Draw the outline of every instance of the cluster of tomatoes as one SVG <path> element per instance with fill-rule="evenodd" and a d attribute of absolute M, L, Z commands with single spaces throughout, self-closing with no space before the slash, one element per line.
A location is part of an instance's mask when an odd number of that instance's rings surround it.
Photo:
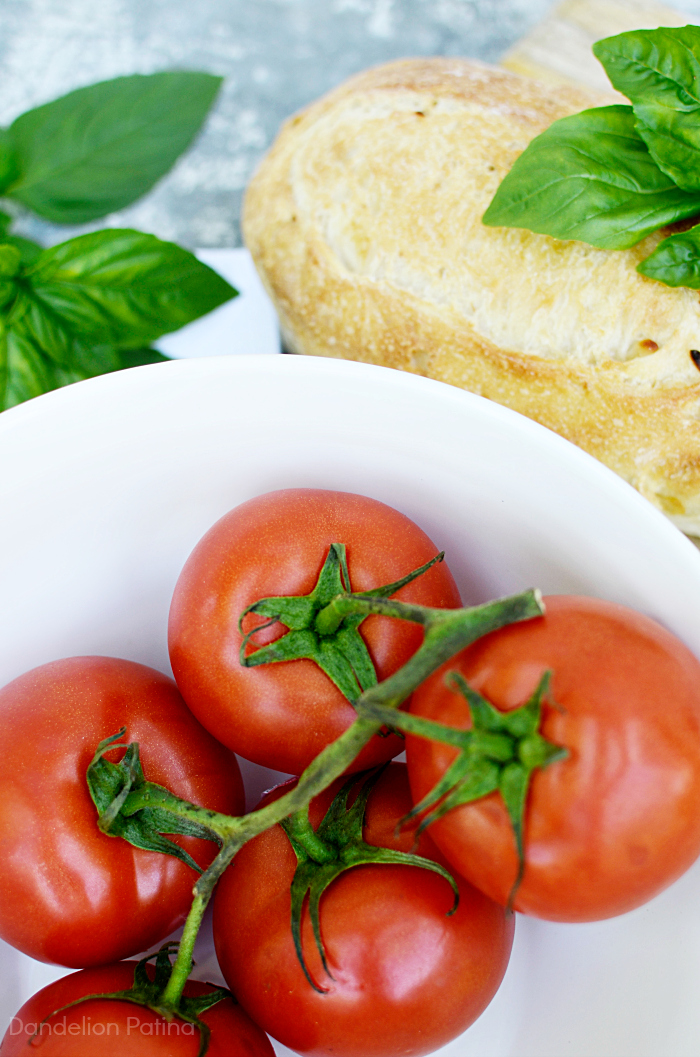
<path fill-rule="evenodd" d="M 375 735 L 352 764 L 355 772 L 386 763 L 405 748 L 407 764 L 389 764 L 370 792 L 362 834 L 367 845 L 417 853 L 449 868 L 460 891 L 458 909 L 445 877 L 412 865 L 372 864 L 345 871 L 330 885 L 320 905 L 325 965 L 307 913 L 301 921 L 302 966 L 290 928 L 290 887 L 298 864 L 294 848 L 279 825 L 245 844 L 216 887 L 213 927 L 220 968 L 234 995 L 201 1014 L 211 1030 L 209 1057 L 273 1054 L 266 1032 L 300 1054 L 375 1057 L 428 1054 L 465 1030 L 492 999 L 505 972 L 513 937 L 514 909 L 552 920 L 585 921 L 613 916 L 643 903 L 677 878 L 700 854 L 700 663 L 679 641 L 646 616 L 600 600 L 561 596 L 545 599 L 546 615 L 492 632 L 453 659 L 414 691 L 410 713 L 463 731 L 473 724 L 468 703 L 445 674 L 455 672 L 506 715 L 529 700 L 547 670 L 552 673 L 538 733 L 566 753 L 533 771 L 527 791 L 521 868 L 506 784 L 445 813 L 420 834 L 400 822 L 455 764 L 456 747 L 413 734 Z M 197 1055 L 202 1041 L 187 1022 L 168 1023 L 151 1010 L 111 998 L 68 1005 L 86 995 L 125 990 L 133 979 L 133 963 L 119 961 L 156 944 L 184 921 L 196 876 L 187 863 L 100 833 L 84 776 L 99 742 L 126 726 L 128 741 L 139 743 L 145 776 L 186 800 L 229 815 L 242 814 L 245 798 L 235 753 L 261 765 L 296 775 L 357 719 L 353 705 L 310 658 L 246 667 L 240 656 L 288 633 L 288 627 L 243 613 L 260 598 L 310 596 L 331 544 L 345 544 L 351 590 L 362 592 L 396 581 L 436 556 L 436 547 L 413 522 L 380 502 L 344 493 L 289 489 L 252 499 L 221 519 L 195 548 L 178 581 L 170 613 L 169 642 L 175 682 L 150 668 L 114 658 L 82 657 L 53 662 L 24 675 L 0 691 L 3 766 L 0 781 L 0 936 L 34 958 L 82 969 L 38 993 L 18 1012 L 0 1047 L 2 1057 L 30 1052 L 27 1044 L 51 1055 Z M 415 624 L 372 614 L 360 626 L 380 682 L 399 669 L 420 646 L 423 631 Z M 462 605 L 447 564 L 438 562 L 396 594 L 403 601 L 438 609 Z M 217 846 L 196 837 L 175 838 L 205 869 Z M 310 803 L 309 818 L 317 828 L 342 783 L 338 781 Z M 527 736 L 514 749 L 525 760 Z M 245 643 L 256 624 L 255 645 Z"/>

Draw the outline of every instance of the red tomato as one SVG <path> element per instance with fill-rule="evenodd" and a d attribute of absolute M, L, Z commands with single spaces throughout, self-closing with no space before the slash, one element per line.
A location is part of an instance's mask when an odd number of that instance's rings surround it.
<path fill-rule="evenodd" d="M 548 740 L 569 749 L 569 757 L 533 773 L 525 815 L 525 873 L 514 904 L 520 911 L 557 921 L 586 921 L 607 918 L 639 906 L 678 878 L 700 854 L 700 663 L 683 644 L 651 619 L 619 605 L 591 598 L 556 596 L 545 599 L 545 617 L 496 631 L 469 647 L 426 681 L 413 696 L 411 712 L 464 729 L 471 725 L 465 700 L 443 683 L 446 672 L 456 670 L 499 709 L 507 711 L 525 703 L 545 669 L 553 670 L 551 697 L 559 707 L 544 706 L 542 732 Z M 513 833 L 499 792 L 477 802 L 455 808 L 429 827 L 431 836 L 453 866 L 494 899 L 505 904 L 517 874 L 517 860 Z M 434 785 L 455 757 L 455 749 L 416 737 L 408 737 L 407 756 L 413 796 L 417 803 Z"/>
<path fill-rule="evenodd" d="M 68 1003 L 89 994 L 127 989 L 133 984 L 135 962 L 123 962 L 73 973 L 47 986 L 27 1001 L 13 1018 L 0 1046 L 0 1057 L 24 1057 L 36 1051 L 43 1057 L 188 1057 L 197 1057 L 201 1035 L 196 1027 L 178 1019 L 169 1022 L 147 1008 L 119 1000 L 93 999 L 56 1014 L 41 1027 L 39 1036 L 27 1045 L 44 1018 Z M 232 998 L 225 998 L 201 1015 L 201 1019 L 209 1025 L 211 1034 L 207 1057 L 275 1057 L 268 1038 L 247 1016 Z M 197 996 L 213 989 L 211 985 L 190 981 L 185 986 L 185 995 Z"/>
<path fill-rule="evenodd" d="M 27 673 L 0 690 L 0 738 L 3 754 L 0 787 L 0 936 L 35 959 L 77 967 L 105 963 L 148 948 L 178 927 L 189 909 L 196 873 L 172 856 L 137 849 L 122 839 L 101 834 L 84 775 L 99 742 L 126 726 L 128 740 L 141 742 L 141 758 L 146 778 L 209 808 L 235 814 L 243 811 L 243 787 L 236 759 L 201 727 L 186 707 L 173 681 L 153 669 L 128 661 L 102 657 L 81 657 L 52 662 Z M 202 866 L 209 863 L 218 849 L 210 842 L 176 837 Z"/>
<path fill-rule="evenodd" d="M 238 619 L 245 607 L 265 597 L 305 595 L 313 589 L 331 543 L 345 543 L 352 589 L 366 590 L 396 581 L 437 555 L 437 548 L 413 522 L 388 506 L 364 496 L 310 489 L 295 489 L 269 493 L 248 501 L 221 518 L 201 540 L 187 562 L 177 584 L 170 613 L 169 636 L 171 662 L 178 686 L 192 711 L 216 738 L 249 760 L 288 773 L 299 774 L 324 747 L 340 735 L 357 717 L 351 704 L 313 661 L 306 659 L 247 668 L 240 665 Z M 370 616 L 360 627 L 381 681 L 402 666 L 423 641 L 420 626 L 381 616 Z M 442 562 L 395 595 L 404 601 L 439 607 L 458 607 L 461 603 L 452 575 Z M 389 759 L 404 749 L 401 738 L 376 736 L 358 757 L 353 769 L 361 769 Z M 258 644 L 280 636 L 285 630 L 278 623 Z"/>
<path fill-rule="evenodd" d="M 276 1039 L 300 1054 L 340 1057 L 386 1057 L 428 1054 L 465 1030 L 481 1013 L 497 990 L 507 966 L 513 935 L 513 917 L 458 877 L 461 898 L 457 913 L 447 917 L 454 896 L 446 879 L 415 866 L 374 864 L 355 867 L 334 880 L 320 901 L 320 924 L 332 980 L 324 974 L 306 910 L 302 924 L 303 951 L 312 977 L 329 991 L 321 995 L 308 984 L 297 959 L 290 930 L 290 887 L 297 859 L 282 829 L 277 826 L 245 845 L 219 883 L 214 905 L 214 935 L 221 971 L 249 1015 Z M 369 797 L 364 835 L 367 843 L 411 852 L 414 834 L 404 830 L 397 839 L 393 831 L 411 805 L 405 765 L 391 764 Z M 312 802 L 310 818 L 317 827 L 340 783 L 336 783 Z M 422 839 L 417 853 L 443 861 L 427 837 Z M 281 795 L 289 785 L 274 790 L 263 802 Z"/>

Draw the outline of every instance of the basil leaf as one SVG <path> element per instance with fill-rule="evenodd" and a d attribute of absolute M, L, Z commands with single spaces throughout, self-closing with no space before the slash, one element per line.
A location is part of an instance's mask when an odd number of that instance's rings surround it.
<path fill-rule="evenodd" d="M 145 363 L 160 362 L 168 358 L 147 347 L 151 340 L 201 316 L 237 294 L 235 290 L 216 273 L 180 247 L 136 231 L 108 229 L 75 238 L 41 253 L 35 265 L 22 268 L 20 252 L 8 245 L 0 246 L 0 271 L 8 288 L 3 302 L 9 305 L 0 315 L 0 411 L 54 388 L 97 375 Z"/>
<path fill-rule="evenodd" d="M 147 363 L 161 362 L 168 359 L 152 349 L 121 349 L 102 344 L 89 344 L 54 323 L 54 327 L 36 328 L 25 303 L 25 311 L 13 312 L 14 322 L 0 321 L 0 410 L 4 410 L 36 396 L 71 383 L 102 374 Z M 41 339 L 51 338 L 44 346 Z"/>
<path fill-rule="evenodd" d="M 9 227 L 12 222 L 12 218 L 6 213 L 0 210 L 0 243 L 4 245 L 10 245 L 19 250 L 21 263 L 27 265 L 34 263 L 37 259 L 43 248 L 37 243 L 24 237 L 9 234 Z"/>
<path fill-rule="evenodd" d="M 115 346 L 139 347 L 202 316 L 236 295 L 236 291 L 224 279 L 189 252 L 174 244 L 162 241 L 151 235 L 127 229 L 107 229 L 78 237 L 43 251 L 36 264 L 25 272 L 25 278 L 31 297 L 33 318 L 55 319 L 61 327 L 80 334 L 81 338 Z"/>
<path fill-rule="evenodd" d="M 222 78 L 199 72 L 168 72 L 121 77 L 77 90 L 19 116 L 5 135 L 11 148 L 8 156 L 16 162 L 17 174 L 3 184 L 3 139 L 0 139 L 0 190 L 41 215 L 57 223 L 75 224 L 90 221 L 127 206 L 146 192 L 169 170 L 197 133 L 221 86 Z"/>
<path fill-rule="evenodd" d="M 33 347 L 31 342 L 27 342 L 21 330 L 6 326 L 3 321 L 0 325 L 0 409 L 4 410 L 29 398 L 66 383 L 56 379 L 55 366 L 46 361 L 40 350 Z"/>
<path fill-rule="evenodd" d="M 700 190 L 700 28 L 692 26 L 633 31 L 599 41 L 593 47 L 594 53 L 603 65 L 614 87 L 631 100 L 638 121 L 637 128 L 659 166 L 683 189 L 689 192 Z"/>
<path fill-rule="evenodd" d="M 635 128 L 632 108 L 623 104 L 593 109 L 556 121 L 530 143 L 501 183 L 483 218 L 483 224 L 523 228 L 562 239 L 576 239 L 600 248 L 621 249 L 630 247 L 660 227 L 700 212 L 700 194 L 689 194 L 679 189 L 654 161 Z"/>
<path fill-rule="evenodd" d="M 22 236 L 12 235 L 7 235 L 3 237 L 3 242 L 9 245 L 13 246 L 19 250 L 22 264 L 26 265 L 30 265 L 36 262 L 42 251 L 41 245 L 33 241 Z"/>
<path fill-rule="evenodd" d="M 637 269 L 641 274 L 672 287 L 684 286 L 700 290 L 700 225 L 688 230 L 668 237 L 659 244 L 653 253 L 638 265 Z"/>
<path fill-rule="evenodd" d="M 13 279 L 19 275 L 21 268 L 21 255 L 19 251 L 16 247 L 12 247 L 3 243 L 0 247 L 0 276 L 4 279 Z"/>
<path fill-rule="evenodd" d="M 0 309 L 8 309 L 15 300 L 19 292 L 17 279 L 21 268 L 21 256 L 18 249 L 7 244 L 0 244 Z"/>
<path fill-rule="evenodd" d="M 5 190 L 17 177 L 19 169 L 13 143 L 7 129 L 0 129 L 0 193 L 4 193 Z M 3 213 L 3 218 L 8 215 Z M 10 220 L 8 216 L 7 220 L 8 224 Z"/>

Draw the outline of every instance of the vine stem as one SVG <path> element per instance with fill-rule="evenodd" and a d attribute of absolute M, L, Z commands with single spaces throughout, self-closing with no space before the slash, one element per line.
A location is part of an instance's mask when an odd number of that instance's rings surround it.
<path fill-rule="evenodd" d="M 528 591 L 471 608 L 446 610 L 405 604 L 394 599 L 341 595 L 318 614 L 326 614 L 328 626 L 350 614 L 378 614 L 406 619 L 422 625 L 425 633 L 423 643 L 404 666 L 387 679 L 365 691 L 355 704 L 359 716 L 350 727 L 316 757 L 301 775 L 296 786 L 274 802 L 240 817 L 225 816 L 200 809 L 208 827 L 217 833 L 221 841 L 220 852 L 194 885 L 194 897 L 170 980 L 163 994 L 163 1009 L 176 1009 L 192 965 L 193 949 L 202 918 L 217 882 L 242 846 L 286 817 L 307 807 L 311 800 L 345 772 L 365 745 L 383 726 L 382 721 L 370 716 L 364 709 L 379 704 L 396 710 L 424 680 L 458 652 L 486 634 L 504 626 L 543 615 L 544 608 L 539 590 Z M 163 804 L 164 809 L 176 811 L 176 807 Z M 128 797 L 123 808 L 129 813 Z M 193 805 L 186 805 L 191 818 Z"/>

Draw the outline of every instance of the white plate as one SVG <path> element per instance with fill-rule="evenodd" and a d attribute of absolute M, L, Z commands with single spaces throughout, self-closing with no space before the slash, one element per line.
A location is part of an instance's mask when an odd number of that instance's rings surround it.
<path fill-rule="evenodd" d="M 166 621 L 170 595 L 182 564 L 199 537 L 225 511 L 254 494 L 285 486 L 318 486 L 366 493 L 404 510 L 445 550 L 466 601 L 478 601 L 535 585 L 547 592 L 580 592 L 624 602 L 656 617 L 700 655 L 700 553 L 666 519 L 606 468 L 555 435 L 513 412 L 446 385 L 390 370 L 340 361 L 282 356 L 244 356 L 176 361 L 90 380 L 27 403 L 0 416 L 0 684 L 35 665 L 70 654 L 106 653 L 142 661 L 167 671 Z M 486 1013 L 467 1033 L 439 1052 L 448 1057 L 698 1057 L 700 1039 L 700 870 L 697 866 L 647 907 L 607 923 L 568 927 L 519 918 L 513 957 L 503 987 Z M 39 965 L 5 947 L 1 1004 L 5 1022 L 33 989 L 64 971 Z M 200 972 L 210 977 L 214 970 L 205 944 Z"/>

